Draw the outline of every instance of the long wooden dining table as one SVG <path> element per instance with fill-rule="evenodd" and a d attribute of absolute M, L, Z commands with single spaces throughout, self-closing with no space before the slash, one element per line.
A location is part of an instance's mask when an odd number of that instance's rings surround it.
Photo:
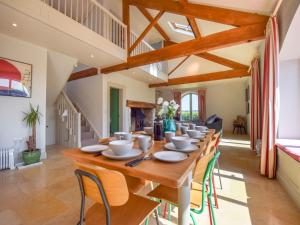
<path fill-rule="evenodd" d="M 124 164 L 134 159 L 120 161 L 108 159 L 103 156 L 99 156 L 95 157 L 95 155 L 82 152 L 79 148 L 65 150 L 64 155 L 76 161 L 85 162 L 113 170 L 117 170 L 125 175 L 137 178 L 151 181 L 170 187 L 178 189 L 178 225 L 190 225 L 190 188 L 192 180 L 192 173 L 197 161 L 205 149 L 207 143 L 203 141 L 204 142 L 199 142 L 199 149 L 193 152 L 189 153 L 186 160 L 176 163 L 168 163 L 153 159 L 144 161 L 134 167 L 129 167 Z M 164 150 L 165 141 L 155 141 L 153 146 L 149 151 L 153 153 Z M 211 136 L 214 134 L 214 130 L 211 130 L 207 135 Z M 138 159 L 141 155 L 137 157 Z"/>

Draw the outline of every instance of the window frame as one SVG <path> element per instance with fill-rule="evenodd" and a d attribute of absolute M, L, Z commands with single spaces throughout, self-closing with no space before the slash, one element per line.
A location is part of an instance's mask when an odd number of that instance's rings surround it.
<path fill-rule="evenodd" d="M 187 121 L 193 121 L 193 104 L 192 95 L 196 95 L 197 97 L 198 98 L 199 98 L 198 93 L 194 92 L 188 92 L 184 94 L 181 97 L 181 101 L 182 103 L 182 99 L 186 96 L 188 95 L 190 96 L 189 99 L 190 97 L 189 102 L 189 119 Z M 180 120 L 185 121 L 185 120 L 182 119 L 182 115 L 180 115 Z M 199 107 L 197 110 L 199 116 Z"/>

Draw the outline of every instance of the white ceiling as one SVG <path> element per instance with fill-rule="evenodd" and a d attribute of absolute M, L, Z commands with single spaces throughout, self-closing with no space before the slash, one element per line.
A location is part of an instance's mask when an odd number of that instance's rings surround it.
<path fill-rule="evenodd" d="M 298 7 L 298 8 L 295 15 L 289 28 L 286 36 L 283 43 L 280 53 L 280 59 L 282 60 L 286 60 L 299 59 L 300 57 L 300 49 L 298 45 L 298 41 L 300 40 L 300 29 L 299 31 L 300 25 L 300 7 Z"/>

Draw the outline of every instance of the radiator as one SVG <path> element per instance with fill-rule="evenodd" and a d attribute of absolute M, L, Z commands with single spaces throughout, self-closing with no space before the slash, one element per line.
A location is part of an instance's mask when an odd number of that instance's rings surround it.
<path fill-rule="evenodd" d="M 0 170 L 9 169 L 15 169 L 14 160 L 14 150 L 10 148 L 1 148 L 0 151 Z"/>

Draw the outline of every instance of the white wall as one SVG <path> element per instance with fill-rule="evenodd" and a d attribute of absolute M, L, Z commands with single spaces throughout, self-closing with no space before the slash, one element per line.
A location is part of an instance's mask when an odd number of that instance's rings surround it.
<path fill-rule="evenodd" d="M 72 102 L 78 104 L 87 118 L 93 125 L 98 135 L 102 135 L 102 110 L 103 106 L 102 99 L 102 75 L 94 76 L 69 82 L 66 85 L 66 92 Z"/>
<path fill-rule="evenodd" d="M 102 123 L 103 125 L 102 132 L 104 136 L 109 136 L 109 123 L 108 125 L 110 111 L 109 113 L 109 87 L 113 87 L 122 89 L 123 95 L 123 110 L 122 112 L 123 116 L 123 122 L 122 126 L 124 131 L 129 131 L 129 123 L 128 119 L 124 119 L 125 118 L 129 118 L 128 112 L 126 109 L 126 100 L 141 101 L 145 102 L 154 103 L 155 101 L 155 88 L 149 88 L 147 84 L 142 82 L 125 76 L 119 73 L 114 73 L 107 75 L 103 75 L 103 87 L 102 85 L 103 91 L 103 112 Z"/>
<path fill-rule="evenodd" d="M 212 82 L 206 85 L 202 85 L 198 88 L 189 90 L 188 91 L 196 90 L 200 88 L 202 89 L 206 89 L 206 115 L 207 117 L 213 114 L 217 114 L 219 116 L 223 118 L 223 127 L 224 131 L 228 131 L 232 132 L 232 123 L 235 118 L 239 115 L 246 116 L 245 89 L 248 83 L 248 79 L 231 79 L 231 80 Z M 170 100 L 173 98 L 172 91 L 173 90 L 168 89 L 164 90 L 161 90 L 161 96 L 165 98 L 165 100 Z M 185 90 L 179 90 L 184 94 Z"/>
<path fill-rule="evenodd" d="M 78 60 L 74 58 L 65 55 L 54 51 L 48 50 L 47 55 L 47 83 L 46 87 L 47 87 L 46 99 L 47 103 L 46 114 L 46 144 L 49 145 L 55 144 L 55 133 L 56 129 L 55 126 L 56 122 L 55 109 L 55 102 L 59 94 L 65 85 L 69 77 L 73 70 L 74 66 Z"/>
<path fill-rule="evenodd" d="M 114 73 L 107 75 L 100 75 L 69 82 L 66 86 L 66 92 L 72 101 L 80 105 L 88 119 L 97 130 L 99 136 L 109 136 L 109 88 L 114 87 L 122 89 L 123 95 L 122 103 L 123 107 L 123 119 L 122 124 L 123 130 L 128 130 L 129 128 L 128 118 L 128 112 L 126 109 L 126 100 L 131 100 L 149 102 L 154 103 L 155 99 L 155 89 L 150 89 L 147 84 L 125 76 L 118 73 Z"/>
<path fill-rule="evenodd" d="M 29 103 L 31 103 L 35 106 L 39 105 L 40 111 L 42 115 L 40 123 L 37 127 L 37 147 L 42 149 L 43 157 L 46 157 L 45 146 L 45 131 L 46 109 L 46 86 L 47 64 L 47 50 L 43 48 L 0 34 L 0 57 L 9 58 L 15 60 L 32 64 L 32 97 L 30 98 L 10 97 L 0 96 L 0 147 L 8 147 L 13 146 L 13 142 L 14 138 L 26 138 L 31 134 L 30 129 L 26 127 L 23 121 L 23 112 L 29 111 Z"/>
<path fill-rule="evenodd" d="M 280 62 L 279 88 L 280 86 L 280 102 L 279 125 L 279 138 L 283 138 L 298 139 L 300 138 L 300 127 L 299 129 L 300 121 L 300 63 L 300 59 L 297 60 L 283 61 Z"/>

